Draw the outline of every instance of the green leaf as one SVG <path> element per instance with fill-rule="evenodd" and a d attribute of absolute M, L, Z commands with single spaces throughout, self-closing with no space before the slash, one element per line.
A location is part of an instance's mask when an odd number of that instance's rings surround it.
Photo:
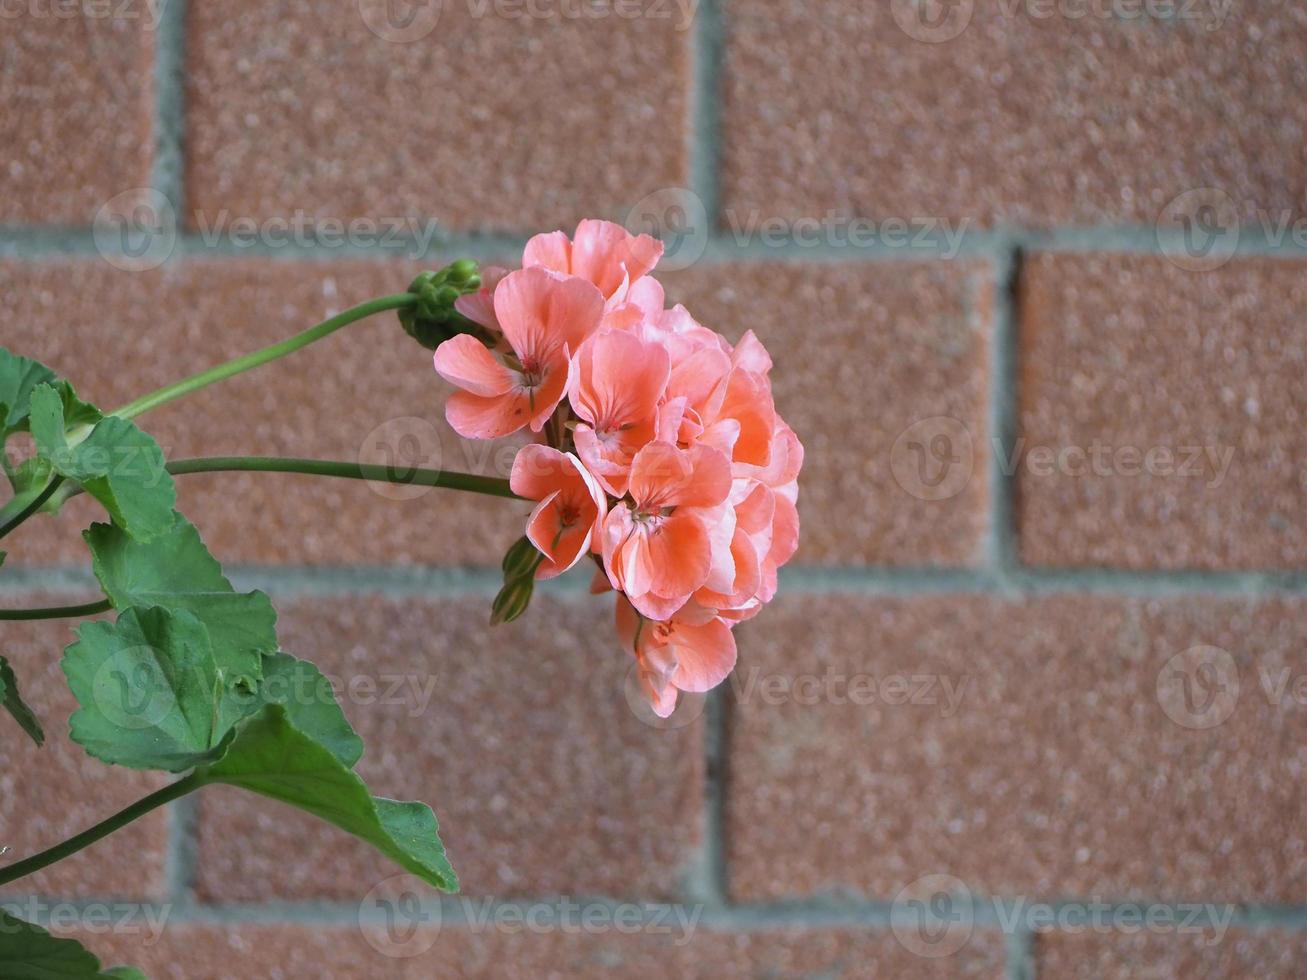
<path fill-rule="evenodd" d="M 372 844 L 404 869 L 444 891 L 455 891 L 459 884 L 438 836 L 438 824 L 432 809 L 421 803 L 391 801 L 372 797 L 363 781 L 331 752 L 293 724 L 285 706 L 273 704 L 241 723 L 224 759 L 196 773 L 203 782 L 229 784 L 300 808 Z"/>
<path fill-rule="evenodd" d="M 13 670 L 6 658 L 0 655 L 0 702 L 14 718 L 22 729 L 40 746 L 44 744 L 45 737 L 41 724 L 30 708 L 21 698 Z"/>
<path fill-rule="evenodd" d="M 84 429 L 90 423 L 71 421 L 66 417 L 69 409 L 85 418 L 100 414 L 78 400 L 66 384 L 62 390 L 51 384 L 36 385 L 30 396 L 30 427 L 40 454 L 58 474 L 77 483 L 101 503 L 117 524 L 138 540 L 148 540 L 172 528 L 176 494 L 173 479 L 166 469 L 163 452 L 153 439 L 128 420 L 112 416 L 99 418 L 83 438 L 69 439 L 69 428 Z"/>
<path fill-rule="evenodd" d="M 251 699 L 250 715 L 270 703 L 284 706 L 291 724 L 298 730 L 325 748 L 344 766 L 352 769 L 363 755 L 364 743 L 349 723 L 336 700 L 331 684 L 315 665 L 282 652 L 264 658 L 263 677 L 255 697 Z"/>
<path fill-rule="evenodd" d="M 126 610 L 115 623 L 93 622 L 79 628 L 77 641 L 68 647 L 61 665 L 81 708 L 71 718 L 71 737 L 91 755 L 107 763 L 138 769 L 183 772 L 222 757 L 232 725 L 242 715 L 232 693 L 232 683 L 216 665 L 207 629 L 191 612 L 158 608 Z"/>
<path fill-rule="evenodd" d="M 115 525 L 95 524 L 83 534 L 92 552 L 94 573 L 116 609 L 156 606 L 192 612 L 207 628 L 216 664 L 230 680 L 257 680 L 262 674 L 262 655 L 275 653 L 278 648 L 275 630 L 276 613 L 268 597 L 261 592 L 237 594 L 191 523 L 177 514 L 170 530 L 146 543 L 133 539 Z"/>
<path fill-rule="evenodd" d="M 146 980 L 138 970 L 122 968 L 102 972 L 99 959 L 74 940 L 57 938 L 38 926 L 16 918 L 0 909 L 0 976 L 7 980 Z"/>
<path fill-rule="evenodd" d="M 0 348 L 0 435 L 6 438 L 14 432 L 24 430 L 29 414 L 31 393 L 38 385 L 54 383 L 58 378 L 53 371 L 39 363 L 16 355 L 4 348 Z"/>

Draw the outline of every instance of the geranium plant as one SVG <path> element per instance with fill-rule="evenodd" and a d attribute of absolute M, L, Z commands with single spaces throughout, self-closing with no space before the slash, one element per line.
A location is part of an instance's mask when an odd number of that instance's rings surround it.
<path fill-rule="evenodd" d="M 531 239 L 518 270 L 482 269 L 467 259 L 418 277 L 406 292 L 358 305 L 290 339 L 158 390 L 108 413 L 80 399 L 71 383 L 39 363 L 0 348 L 0 418 L 13 497 L 0 512 L 0 539 L 36 515 L 53 515 L 76 493 L 94 496 L 108 518 L 83 532 L 104 600 L 75 607 L 0 610 L 0 620 L 67 619 L 115 613 L 79 627 L 61 665 L 79 707 L 70 720 L 71 738 L 102 763 L 175 774 L 181 778 L 82 833 L 0 869 L 1 888 L 86 847 L 155 808 L 216 782 L 233 785 L 305 810 L 370 843 L 402 868 L 443 891 L 458 888 L 430 807 L 376 798 L 353 770 L 364 749 L 315 665 L 280 648 L 273 605 L 263 592 L 237 593 L 191 522 L 175 511 L 174 476 L 233 470 L 294 472 L 435 486 L 534 502 L 523 537 L 503 556 L 504 585 L 493 603 L 491 622 L 514 620 L 527 609 L 535 583 L 592 560 L 595 592 L 615 592 L 615 629 L 655 713 L 670 716 L 681 692 L 706 692 L 725 680 L 737 660 L 733 626 L 755 615 L 777 590 L 777 573 L 798 545 L 797 482 L 803 447 L 772 404 L 769 354 L 750 331 L 733 346 L 678 305 L 669 309 L 653 271 L 663 249 L 658 241 L 606 222 L 585 221 L 572 239 L 558 231 Z M 445 404 L 448 422 L 461 436 L 480 440 L 523 434 L 509 479 L 431 470 L 394 471 L 362 463 L 233 456 L 171 461 L 134 420 L 152 409 L 298 350 L 365 317 L 396 310 L 406 333 L 434 352 L 434 369 L 458 389 Z M 80 946 L 0 911 L 0 974 L 6 977 L 133 977 L 135 969 L 108 970 Z M 13 666 L 0 656 L 0 700 L 27 737 L 43 743 L 42 711 L 25 703 Z M 12 458 L 11 439 L 28 450 L 21 464 Z"/>

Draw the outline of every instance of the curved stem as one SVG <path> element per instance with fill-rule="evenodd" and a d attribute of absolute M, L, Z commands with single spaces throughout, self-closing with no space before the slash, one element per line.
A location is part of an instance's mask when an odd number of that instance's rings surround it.
<path fill-rule="evenodd" d="M 29 858 L 0 869 L 0 886 L 31 874 L 81 850 L 160 806 L 180 798 L 201 787 L 204 783 L 193 774 L 183 779 L 149 795 L 87 830 Z"/>
<path fill-rule="evenodd" d="M 398 469 L 394 467 L 353 462 L 274 457 L 213 457 L 174 461 L 166 466 L 173 476 L 207 472 L 275 472 L 305 474 L 459 490 L 510 499 L 522 499 L 511 490 L 508 480 L 447 471 L 415 468 Z"/>
<path fill-rule="evenodd" d="M 28 609 L 0 609 L 0 621 L 23 621 L 86 617 L 110 610 L 113 606 L 108 598 L 96 602 L 73 606 L 36 608 Z"/>
<path fill-rule="evenodd" d="M 354 322 L 380 312 L 399 309 L 415 303 L 417 297 L 410 292 L 378 298 L 356 306 L 286 340 L 243 356 L 160 389 L 121 407 L 111 414 L 130 419 L 183 396 L 294 352 Z"/>
<path fill-rule="evenodd" d="M 0 539 L 5 537 L 38 511 L 56 492 L 63 481 L 63 477 L 56 475 L 46 486 L 42 492 L 36 497 L 20 512 L 0 527 Z"/>

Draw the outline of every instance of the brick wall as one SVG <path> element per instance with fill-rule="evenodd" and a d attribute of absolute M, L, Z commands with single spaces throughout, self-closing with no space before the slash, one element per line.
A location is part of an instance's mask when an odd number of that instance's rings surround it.
<path fill-rule="evenodd" d="M 565 581 L 511 628 L 485 627 L 497 558 L 519 530 L 523 509 L 487 500 L 264 475 L 185 477 L 180 501 L 242 583 L 275 593 L 286 646 L 343 681 L 347 712 L 369 744 L 361 770 L 378 792 L 435 804 L 465 895 L 398 907 L 414 933 L 385 933 L 385 903 L 407 886 L 359 843 L 234 791 L 206 790 L 42 875 L 8 899 L 155 977 L 1127 977 L 1307 976 L 1307 140 L 1307 11 L 1292 0 L 921 0 L 443 1 L 409 7 L 372 0 L 19 1 L 0 15 L 0 311 L 4 344 L 65 371 L 97 402 L 112 404 L 296 330 L 456 256 L 511 257 L 530 233 L 601 215 L 668 236 L 668 291 L 731 338 L 752 327 L 775 353 L 777 402 L 807 444 L 801 550 L 773 609 L 740 630 L 741 666 L 731 684 L 657 728 L 631 707 L 606 607 Z M 250 453 L 359 458 L 406 438 L 431 464 L 503 475 L 512 448 L 462 444 L 442 424 L 443 390 L 425 355 L 385 317 L 148 417 L 169 455 Z M 70 835 L 158 784 L 90 761 L 51 724 L 52 742 L 39 753 L 6 728 L 0 783 L 0 842 L 22 855 Z M 95 514 L 83 498 L 60 523 L 31 524 L 15 536 L 1 586 L 8 606 L 87 595 L 78 521 Z M 68 624 L 5 624 L 4 651 L 51 722 L 72 710 L 57 664 Z"/>

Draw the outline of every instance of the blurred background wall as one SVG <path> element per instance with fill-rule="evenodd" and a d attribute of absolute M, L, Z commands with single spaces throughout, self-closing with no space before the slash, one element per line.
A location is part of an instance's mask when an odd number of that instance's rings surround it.
<path fill-rule="evenodd" d="M 497 563 L 526 509 L 467 496 L 262 475 L 187 476 L 179 503 L 243 586 L 268 588 L 279 602 L 285 646 L 337 677 L 347 712 L 369 744 L 361 771 L 379 793 L 432 802 L 465 887 L 462 898 L 424 903 L 361 843 L 222 788 L 148 819 L 5 897 L 156 977 L 1293 977 L 1307 975 L 1307 434 L 1307 10 L 1292 0 L 595 0 L 188 0 L 0 0 L 0 320 L 4 346 L 46 361 L 108 405 L 279 338 L 458 256 L 513 262 L 527 236 L 598 215 L 665 237 L 668 294 L 732 339 L 753 328 L 774 352 L 777 404 L 806 443 L 802 547 L 776 604 L 740 631 L 741 664 L 732 683 L 660 726 L 631 704 L 627 660 L 583 578 L 552 589 L 513 627 L 486 627 Z M 462 443 L 448 429 L 431 360 L 385 316 L 145 419 L 171 457 L 239 453 L 402 461 L 505 476 L 513 449 Z M 55 736 L 39 753 L 6 730 L 0 781 L 0 843 L 23 855 L 65 837 L 144 793 L 152 778 L 102 767 L 58 734 L 72 706 L 57 665 L 68 624 L 4 625 L 3 646 Z M 78 521 L 95 515 L 81 498 L 66 517 L 15 534 L 2 584 L 8 606 L 89 594 Z"/>

